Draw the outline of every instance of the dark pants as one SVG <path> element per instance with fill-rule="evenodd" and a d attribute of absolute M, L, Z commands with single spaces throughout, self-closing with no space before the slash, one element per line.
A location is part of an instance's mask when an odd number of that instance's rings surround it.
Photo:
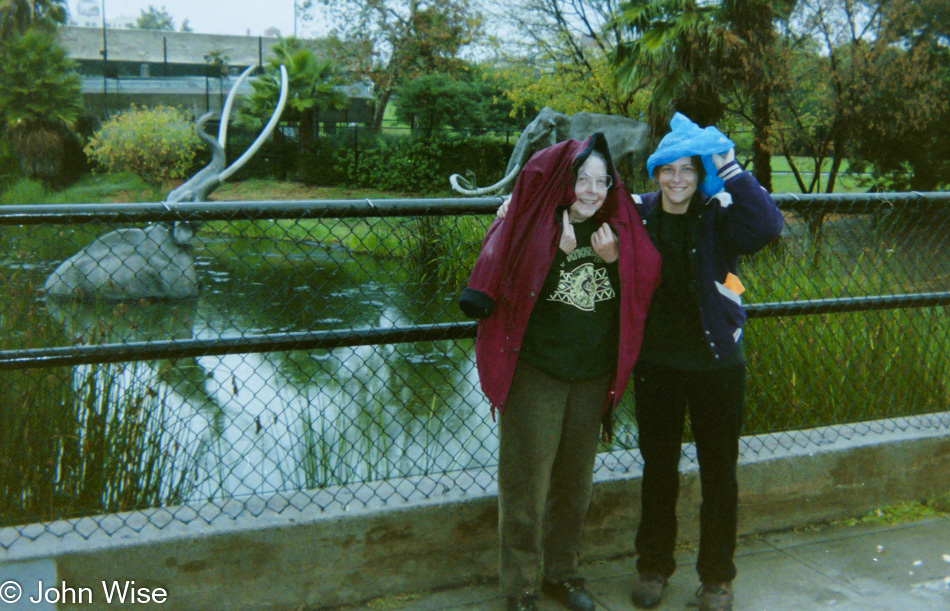
<path fill-rule="evenodd" d="M 506 405 L 500 420 L 498 478 L 499 498 L 500 574 L 501 593 L 506 596 L 512 596 L 538 588 L 543 553 L 544 576 L 551 581 L 561 581 L 576 574 L 582 529 L 591 497 L 593 468 L 600 431 L 601 416 L 611 376 L 589 381 L 571 383 L 554 379 L 526 363 L 518 363 Z"/>
<path fill-rule="evenodd" d="M 669 577 L 675 570 L 674 551 L 677 534 L 676 506 L 679 484 L 679 465 L 685 414 L 687 407 L 698 456 L 702 496 L 700 515 L 700 543 L 697 570 L 703 583 L 733 581 L 737 572 L 733 561 L 736 544 L 738 489 L 736 475 L 739 436 L 742 424 L 746 372 L 744 364 L 711 371 L 688 371 L 639 362 L 633 373 L 640 449 L 644 460 L 641 521 L 637 533 L 636 542 L 638 571 L 656 573 Z"/>

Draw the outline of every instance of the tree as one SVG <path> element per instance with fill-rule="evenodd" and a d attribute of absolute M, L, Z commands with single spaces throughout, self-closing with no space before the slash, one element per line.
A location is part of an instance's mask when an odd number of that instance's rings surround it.
<path fill-rule="evenodd" d="M 503 98 L 499 83 L 489 74 L 483 74 L 478 68 L 473 68 L 458 76 L 441 73 L 424 74 L 401 85 L 395 93 L 397 119 L 424 130 L 427 135 L 434 130 L 447 126 L 458 130 L 512 127 L 512 104 Z"/>
<path fill-rule="evenodd" d="M 859 99 L 864 88 L 869 47 L 867 43 L 873 36 L 881 13 L 863 13 L 868 5 L 848 0 L 802 0 L 787 28 L 783 41 L 785 58 L 801 55 L 795 64 L 788 63 L 793 69 L 781 90 L 779 99 L 783 125 L 779 133 L 779 141 L 801 190 L 807 192 L 822 190 L 821 171 L 826 160 L 830 159 L 830 168 L 824 187 L 827 192 L 833 192 L 840 169 L 848 154 L 850 135 L 860 114 Z M 789 142 L 793 136 L 814 160 L 814 174 L 806 186 Z M 798 79 L 809 81 L 821 95 L 815 99 L 811 91 L 798 89 Z"/>
<path fill-rule="evenodd" d="M 202 56 L 209 68 L 209 73 L 217 77 L 221 77 L 227 75 L 230 58 L 223 49 L 215 49 Z"/>
<path fill-rule="evenodd" d="M 0 0 L 0 40 L 8 40 L 12 35 L 24 33 L 29 27 L 41 27 L 52 30 L 56 25 L 66 23 L 68 13 L 66 0 Z"/>
<path fill-rule="evenodd" d="M 628 116 L 638 113 L 646 104 L 644 81 L 620 91 L 616 86 L 615 71 L 610 61 L 618 46 L 628 40 L 627 30 L 612 23 L 611 18 L 620 6 L 617 0 L 496 0 L 490 3 L 493 21 L 499 24 L 492 30 L 512 32 L 510 41 L 494 39 L 492 45 L 498 57 L 495 61 L 508 83 L 504 92 L 514 103 L 516 108 L 549 106 L 565 113 L 588 111 Z"/>
<path fill-rule="evenodd" d="M 438 72 L 450 74 L 460 70 L 462 65 L 458 57 L 462 49 L 472 43 L 480 34 L 481 18 L 470 0 L 321 0 L 336 23 L 332 31 L 333 53 L 354 77 L 372 82 L 374 93 L 374 129 L 380 128 L 389 102 L 400 83 L 420 75 Z"/>
<path fill-rule="evenodd" d="M 181 24 L 180 29 L 181 32 L 189 33 L 193 33 L 193 28 L 190 26 L 189 19 L 185 18 Z"/>
<path fill-rule="evenodd" d="M 802 191 L 833 191 L 844 161 L 850 157 L 867 158 L 882 174 L 898 175 L 909 168 L 911 175 L 903 184 L 934 185 L 942 172 L 940 162 L 947 117 L 947 17 L 927 10 L 927 3 L 916 0 L 802 0 L 781 43 L 791 71 L 776 99 L 781 126 L 778 141 L 785 151 Z M 792 155 L 804 152 L 814 159 L 816 171 L 828 159 L 831 163 L 823 186 L 817 173 L 806 182 Z"/>
<path fill-rule="evenodd" d="M 4 40 L 0 45 L 0 106 L 0 115 L 23 174 L 50 181 L 72 168 L 63 168 L 64 159 L 71 147 L 79 146 L 71 129 L 82 112 L 80 84 L 74 65 L 56 39 L 54 34 L 42 27 L 36 27 Z"/>
<path fill-rule="evenodd" d="M 674 111 L 682 112 L 702 126 L 719 122 L 726 111 L 720 94 L 727 57 L 739 41 L 730 35 L 719 5 L 688 0 L 632 0 L 624 5 L 615 22 L 629 30 L 631 40 L 618 48 L 615 58 L 618 80 L 622 86 L 649 80 L 654 88 L 648 112 L 658 134 L 665 131 L 667 121 Z"/>
<path fill-rule="evenodd" d="M 656 133 L 664 132 L 667 120 L 674 110 L 682 112 L 702 126 L 721 122 L 728 113 L 753 126 L 753 172 L 764 188 L 771 189 L 771 106 L 775 61 L 775 21 L 787 17 L 794 3 L 790 0 L 723 0 L 719 2 L 702 2 L 698 0 L 629 0 L 615 21 L 633 31 L 632 41 L 620 47 L 615 57 L 620 84 L 638 83 L 647 77 L 653 84 L 653 94 L 649 112 Z"/>
<path fill-rule="evenodd" d="M 298 120 L 298 147 L 301 154 L 311 151 L 316 112 L 343 107 L 346 100 L 338 88 L 341 83 L 339 72 L 335 64 L 327 60 L 318 59 L 312 50 L 304 46 L 302 41 L 293 37 L 281 38 L 273 48 L 273 55 L 268 61 L 264 74 L 253 82 L 254 93 L 248 102 L 239 112 L 239 122 L 255 130 L 261 129 L 276 107 L 279 96 L 281 79 L 279 67 L 284 65 L 288 73 L 289 92 L 287 104 L 282 115 L 282 120 Z"/>
<path fill-rule="evenodd" d="M 889 32 L 885 37 L 898 41 L 878 56 L 876 69 L 869 76 L 867 93 L 862 100 L 863 115 L 853 135 L 852 163 L 863 161 L 870 164 L 879 183 L 887 189 L 931 191 L 950 184 L 950 46 L 950 11 L 945 3 L 931 2 L 911 2 L 904 0 L 891 3 L 885 9 L 885 27 Z"/>
<path fill-rule="evenodd" d="M 477 86 L 477 93 L 485 120 L 486 127 L 496 129 L 513 129 L 520 130 L 535 117 L 540 107 L 536 106 L 531 99 L 516 103 L 510 95 L 510 81 L 506 76 L 505 70 L 500 69 L 490 62 L 483 62 L 473 66 L 470 70 L 471 79 Z"/>
<path fill-rule="evenodd" d="M 745 1 L 732 0 L 723 3 L 724 16 L 731 26 L 731 31 L 741 42 L 733 62 L 733 69 L 729 72 L 735 91 L 736 107 L 733 111 L 744 118 L 752 127 L 752 166 L 754 175 L 766 190 L 772 191 L 772 165 L 771 161 L 773 112 L 772 107 L 773 90 L 779 77 L 780 66 L 776 65 L 777 56 L 775 20 L 787 20 L 795 4 L 795 0 L 751 0 Z"/>
<path fill-rule="evenodd" d="M 315 18 L 312 11 L 314 4 L 314 0 L 293 0 L 294 4 L 294 37 L 302 37 L 298 31 L 298 22 L 300 22 L 300 32 L 303 31 L 303 25 L 313 22 Z"/>
<path fill-rule="evenodd" d="M 141 11 L 140 15 L 136 20 L 135 28 L 145 30 L 173 31 L 175 30 L 173 18 L 164 6 L 160 10 L 151 5 L 146 9 Z"/>
<path fill-rule="evenodd" d="M 419 76 L 406 82 L 397 89 L 395 96 L 397 102 L 396 119 L 422 129 L 429 133 L 446 125 L 457 128 L 481 127 L 484 123 L 483 118 L 478 115 L 478 102 L 475 88 L 471 83 L 459 80 L 442 73 L 433 73 Z"/>
<path fill-rule="evenodd" d="M 829 150 L 830 118 L 834 112 L 834 94 L 831 83 L 827 77 L 827 58 L 820 55 L 817 43 L 798 45 L 791 45 L 787 38 L 783 38 L 781 54 L 785 68 L 785 76 L 774 90 L 774 106 L 777 124 L 774 134 L 777 148 L 786 158 L 801 192 L 809 193 L 823 190 L 821 169 L 825 164 Z M 808 178 L 797 159 L 802 156 L 809 157 L 813 162 L 814 171 Z"/>

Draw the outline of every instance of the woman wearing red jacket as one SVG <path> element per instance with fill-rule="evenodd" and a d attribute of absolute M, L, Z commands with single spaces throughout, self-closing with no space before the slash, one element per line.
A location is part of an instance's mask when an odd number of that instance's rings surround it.
<path fill-rule="evenodd" d="M 625 389 L 639 350 L 647 309 L 659 278 L 659 258 L 614 167 L 603 134 L 595 134 L 583 142 L 573 140 L 559 143 L 535 154 L 518 177 L 506 217 L 493 222 L 460 303 L 466 313 L 480 320 L 475 355 L 481 386 L 500 418 L 498 471 L 500 556 L 500 584 L 510 609 L 536 609 L 537 586 L 569 609 L 587 610 L 596 608 L 576 570 L 581 531 L 590 500 L 594 460 L 602 424 L 608 433 L 613 411 Z"/>

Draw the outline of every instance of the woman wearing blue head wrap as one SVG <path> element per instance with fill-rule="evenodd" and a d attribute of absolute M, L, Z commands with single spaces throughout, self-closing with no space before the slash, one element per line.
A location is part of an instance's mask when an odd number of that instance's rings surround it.
<path fill-rule="evenodd" d="M 784 219 L 769 194 L 734 159 L 733 143 L 714 127 L 701 128 L 678 112 L 671 122 L 671 129 L 646 164 L 660 191 L 634 198 L 648 234 L 662 256 L 661 282 L 652 299 L 634 379 L 639 445 L 644 461 L 641 502 L 641 519 L 636 538 L 638 576 L 631 598 L 640 609 L 658 607 L 664 587 L 675 569 L 674 550 L 677 533 L 676 509 L 682 436 L 687 408 L 697 449 L 701 483 L 700 542 L 697 568 L 702 584 L 700 610 L 731 609 L 737 522 L 737 497 L 736 467 L 743 414 L 746 371 L 741 336 L 745 316 L 740 295 L 743 289 L 737 275 L 737 256 L 756 252 L 780 235 Z"/>
<path fill-rule="evenodd" d="M 736 479 L 739 438 L 743 416 L 746 373 L 741 329 L 745 321 L 737 265 L 738 256 L 755 253 L 780 235 L 784 219 L 769 194 L 735 160 L 733 142 L 714 127 L 701 128 L 678 112 L 671 122 L 671 129 L 648 160 L 647 168 L 660 190 L 631 197 L 651 240 L 662 256 L 660 283 L 651 299 L 640 352 L 633 374 L 640 449 L 644 462 L 641 521 L 636 538 L 638 576 L 631 598 L 640 609 L 658 607 L 664 589 L 675 568 L 674 551 L 677 534 L 676 507 L 682 437 L 687 408 L 697 449 L 702 492 L 698 572 L 703 585 L 699 607 L 703 611 L 732 609 L 738 490 Z M 503 217 L 508 209 L 505 204 L 497 213 Z"/>

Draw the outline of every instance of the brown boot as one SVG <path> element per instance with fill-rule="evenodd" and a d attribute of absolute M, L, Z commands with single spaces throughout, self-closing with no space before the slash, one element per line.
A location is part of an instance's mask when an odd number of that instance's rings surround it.
<path fill-rule="evenodd" d="M 702 584 L 699 594 L 700 598 L 699 611 L 732 611 L 733 607 L 733 591 L 731 582 L 714 582 Z"/>
<path fill-rule="evenodd" d="M 632 603 L 638 608 L 645 609 L 651 609 L 656 607 L 660 604 L 662 593 L 667 583 L 667 578 L 659 574 L 653 573 L 642 573 L 634 583 L 633 590 L 631 594 Z"/>
<path fill-rule="evenodd" d="M 537 607 L 538 595 L 533 592 L 525 592 L 520 595 L 508 597 L 506 603 L 506 611 L 537 611 Z"/>

